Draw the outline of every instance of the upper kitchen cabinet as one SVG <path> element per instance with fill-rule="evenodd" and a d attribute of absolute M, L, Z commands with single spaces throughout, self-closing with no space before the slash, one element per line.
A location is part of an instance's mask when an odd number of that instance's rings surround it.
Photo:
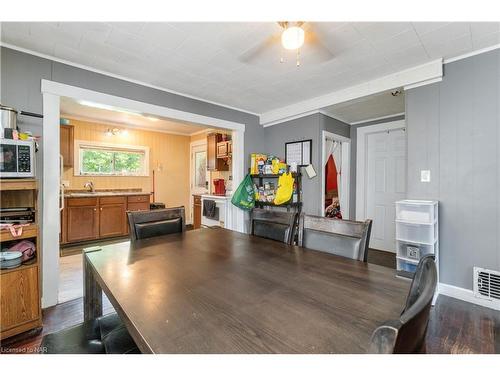
<path fill-rule="evenodd" d="M 222 141 L 217 143 L 217 158 L 228 159 L 226 158 L 231 158 L 232 154 L 232 141 Z"/>
<path fill-rule="evenodd" d="M 222 142 L 222 134 L 216 133 L 211 133 L 207 135 L 207 171 L 229 171 L 229 166 L 225 160 L 221 158 L 217 158 L 218 151 L 217 147 L 219 142 Z"/>
<path fill-rule="evenodd" d="M 63 167 L 73 167 L 74 163 L 74 127 L 71 125 L 60 125 L 60 153 L 63 159 Z"/>

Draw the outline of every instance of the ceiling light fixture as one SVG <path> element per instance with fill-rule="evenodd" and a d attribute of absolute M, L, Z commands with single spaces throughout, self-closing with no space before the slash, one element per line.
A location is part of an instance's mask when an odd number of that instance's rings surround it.
<path fill-rule="evenodd" d="M 125 129 L 112 128 L 108 128 L 105 132 L 105 135 L 109 137 L 110 136 L 114 136 L 119 135 L 126 136 L 128 135 L 128 131 Z"/>
<path fill-rule="evenodd" d="M 282 33 L 281 38 L 282 45 L 285 49 L 290 50 L 295 50 L 300 48 L 304 43 L 304 31 L 301 27 L 297 26 L 286 27 Z"/>
<path fill-rule="evenodd" d="M 82 105 L 90 107 L 95 108 L 113 111 L 129 114 L 139 115 L 143 115 L 140 112 L 132 110 L 124 109 L 105 104 L 97 103 L 85 100 L 79 100 L 78 103 Z"/>

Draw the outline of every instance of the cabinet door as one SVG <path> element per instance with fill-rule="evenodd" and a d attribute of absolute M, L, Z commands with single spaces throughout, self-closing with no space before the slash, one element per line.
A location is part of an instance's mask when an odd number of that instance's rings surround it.
<path fill-rule="evenodd" d="M 99 209 L 99 237 L 109 237 L 127 235 L 126 220 L 126 207 L 125 203 L 118 203 L 116 204 L 109 204 L 101 205 Z"/>
<path fill-rule="evenodd" d="M 217 135 L 215 134 L 209 134 L 207 137 L 207 170 L 211 171 L 215 171 L 217 166 L 217 157 L 216 153 L 217 141 Z"/>
<path fill-rule="evenodd" d="M 74 127 L 69 125 L 61 125 L 60 128 L 60 152 L 63 157 L 63 165 L 67 167 L 73 167 L 74 149 Z"/>
<path fill-rule="evenodd" d="M 226 141 L 224 142 L 218 142 L 217 145 L 217 158 L 224 158 L 228 156 L 228 142 Z"/>
<path fill-rule="evenodd" d="M 92 206 L 70 206 L 66 208 L 67 212 L 67 242 L 73 242 L 97 239 L 99 234 L 99 217 L 97 204 Z"/>
<path fill-rule="evenodd" d="M 193 213 L 193 228 L 196 229 L 201 228 L 201 213 L 202 209 L 201 202 L 201 197 L 197 196 L 194 196 Z"/>
<path fill-rule="evenodd" d="M 39 306 L 40 302 L 39 297 L 38 266 L 36 266 L 4 273 L 0 277 L 0 324 L 2 332 L 25 323 L 39 319 Z"/>
<path fill-rule="evenodd" d="M 150 204 L 147 202 L 129 202 L 128 205 L 127 210 L 132 211 L 148 211 L 150 208 Z"/>
<path fill-rule="evenodd" d="M 216 133 L 212 133 L 207 135 L 207 171 L 228 171 L 230 166 L 226 163 L 224 159 L 217 158 L 217 143 L 221 141 L 223 135 Z"/>

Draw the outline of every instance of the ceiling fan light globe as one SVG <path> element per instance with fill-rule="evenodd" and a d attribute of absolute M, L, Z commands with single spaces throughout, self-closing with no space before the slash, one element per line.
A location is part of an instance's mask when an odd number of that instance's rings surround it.
<path fill-rule="evenodd" d="M 301 27 L 293 26 L 286 29 L 282 32 L 281 39 L 282 45 L 285 49 L 290 50 L 294 50 L 299 48 L 303 45 L 304 41 L 304 31 Z"/>

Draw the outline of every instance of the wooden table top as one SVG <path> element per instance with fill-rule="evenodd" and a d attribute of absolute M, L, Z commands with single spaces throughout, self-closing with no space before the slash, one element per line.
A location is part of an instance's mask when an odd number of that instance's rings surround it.
<path fill-rule="evenodd" d="M 394 270 L 235 232 L 223 229 L 201 229 L 178 234 L 119 244 L 104 246 L 102 250 L 85 254 L 98 282 L 125 323 L 134 339 L 143 352 L 162 353 L 364 353 L 368 349 L 370 335 L 376 327 L 386 320 L 396 318 L 402 310 L 409 286 L 407 281 L 396 278 Z"/>

